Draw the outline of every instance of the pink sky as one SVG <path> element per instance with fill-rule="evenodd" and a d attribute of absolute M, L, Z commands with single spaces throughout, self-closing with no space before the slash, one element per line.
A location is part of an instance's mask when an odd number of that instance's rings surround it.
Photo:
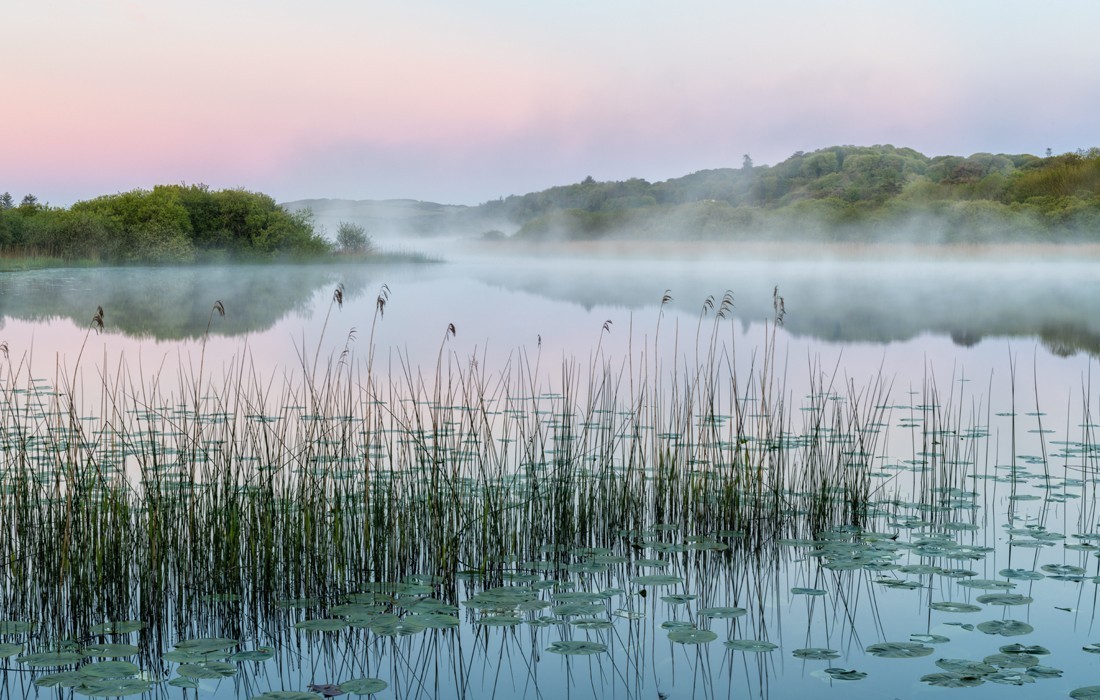
<path fill-rule="evenodd" d="M 934 154 L 1065 151 L 1100 144 L 1094 123 L 1100 110 L 1100 45 L 1092 34 L 1100 22 L 1100 2 L 1069 0 L 1046 12 L 1025 2 L 774 2 L 765 4 L 691 0 L 673 5 L 653 0 L 568 1 L 546 4 L 475 0 L 460 4 L 421 0 L 400 3 L 172 0 L 154 2 L 59 0 L 6 7 L 0 61 L 7 68 L 0 106 L 0 189 L 62 205 L 104 193 L 182 181 L 266 191 L 281 201 L 308 197 L 413 198 L 467 204 L 581 180 L 641 177 L 655 181 L 705 168 L 739 166 L 744 152 L 760 163 L 775 163 L 795 152 L 839 144 L 894 143 Z"/>

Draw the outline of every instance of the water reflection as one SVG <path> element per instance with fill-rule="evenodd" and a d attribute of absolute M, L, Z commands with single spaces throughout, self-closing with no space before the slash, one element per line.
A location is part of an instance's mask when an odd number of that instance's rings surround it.
<path fill-rule="evenodd" d="M 43 322 L 64 317 L 84 328 L 98 304 L 107 309 L 110 328 L 130 336 L 160 339 L 198 338 L 207 330 L 212 301 L 220 298 L 231 312 L 211 332 L 235 336 L 265 330 L 290 314 L 310 315 L 324 310 L 311 301 L 319 294 L 326 300 L 336 282 L 344 283 L 348 300 L 373 295 L 377 285 L 386 281 L 402 295 L 407 288 L 425 284 L 486 285 L 507 294 L 523 294 L 584 307 L 606 306 L 655 311 L 667 289 L 672 293 L 671 307 L 689 316 L 699 314 L 705 299 L 731 289 L 736 297 L 732 317 L 747 325 L 773 317 L 772 292 L 777 285 L 787 302 L 786 330 L 793 335 L 831 342 L 893 343 L 931 334 L 950 338 L 958 346 L 971 346 L 988 337 L 1039 339 L 1053 355 L 1100 354 L 1100 318 L 1092 311 L 1100 293 L 1100 280 L 1095 262 L 1049 261 L 900 260 L 776 258 L 673 260 L 516 256 L 502 258 L 458 257 L 454 262 L 419 266 L 320 266 L 302 265 L 51 270 L 0 275 L 0 323 L 7 319 Z"/>

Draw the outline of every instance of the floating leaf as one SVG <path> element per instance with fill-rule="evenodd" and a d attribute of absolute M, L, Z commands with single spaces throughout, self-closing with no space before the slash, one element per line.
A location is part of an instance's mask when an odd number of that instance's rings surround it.
<path fill-rule="evenodd" d="M 1003 569 L 998 572 L 1001 576 L 1012 579 L 1029 580 L 1039 580 L 1045 578 L 1044 574 L 1032 570 L 1020 569 Z"/>
<path fill-rule="evenodd" d="M 977 629 L 987 634 L 994 634 L 1004 636 L 1016 636 L 1031 633 L 1034 629 L 1032 626 L 1024 622 L 1013 620 L 994 620 L 992 621 L 984 622 L 977 625 Z"/>
<path fill-rule="evenodd" d="M 141 630 L 145 627 L 145 623 L 135 620 L 127 620 L 125 621 L 115 621 L 102 623 L 95 625 L 89 628 L 89 632 L 94 635 L 113 634 L 127 634 Z"/>
<path fill-rule="evenodd" d="M 699 610 L 697 614 L 701 617 L 705 618 L 726 619 L 737 618 L 743 616 L 747 613 L 746 609 L 738 607 L 707 607 Z"/>
<path fill-rule="evenodd" d="M 1087 686 L 1085 687 L 1077 688 L 1069 693 L 1069 696 L 1075 700 L 1100 700 L 1100 686 Z"/>
<path fill-rule="evenodd" d="M 366 695 L 380 692 L 388 687 L 388 682 L 377 678 L 357 678 L 339 683 L 339 688 L 345 692 L 355 694 Z"/>
<path fill-rule="evenodd" d="M 498 616 L 489 616 L 477 620 L 475 624 L 486 626 L 506 627 L 518 625 L 523 621 L 520 618 L 512 616 L 506 616 L 500 615 Z"/>
<path fill-rule="evenodd" d="M 197 680 L 180 677 L 175 677 L 166 682 L 171 686 L 189 689 L 197 689 L 201 686 Z"/>
<path fill-rule="evenodd" d="M 0 643 L 0 659 L 7 658 L 16 654 L 23 650 L 23 645 L 14 643 Z"/>
<path fill-rule="evenodd" d="M 90 658 L 118 658 L 136 655 L 140 651 L 138 647 L 130 644 L 94 644 L 88 646 L 83 649 L 84 656 Z"/>
<path fill-rule="evenodd" d="M 44 652 L 25 655 L 16 658 L 16 662 L 35 668 L 43 668 L 72 665 L 80 662 L 84 659 L 80 653 L 56 651 L 54 652 Z"/>
<path fill-rule="evenodd" d="M 1007 606 L 1024 605 L 1030 604 L 1035 601 L 1032 597 L 1019 594 L 985 594 L 987 595 L 978 596 L 976 600 L 980 603 L 986 604 Z"/>
<path fill-rule="evenodd" d="M 257 649 L 238 652 L 229 657 L 230 661 L 241 662 L 245 662 L 249 661 L 256 662 L 261 662 L 269 660 L 274 657 L 274 650 L 266 647 L 262 647 Z"/>
<path fill-rule="evenodd" d="M 33 624 L 25 621 L 0 620 L 0 635 L 10 635 L 21 634 L 29 632 L 33 629 Z"/>
<path fill-rule="evenodd" d="M 103 679 L 115 679 L 132 677 L 136 675 L 140 672 L 140 668 L 136 665 L 130 662 L 122 661 L 108 661 L 97 663 L 85 664 L 78 670 L 81 674 L 89 677 Z"/>
<path fill-rule="evenodd" d="M 773 651 L 779 647 L 775 644 L 767 641 L 751 639 L 741 639 L 739 640 L 729 640 L 724 643 L 725 647 L 731 650 L 736 651 L 755 652 L 759 653 Z"/>
<path fill-rule="evenodd" d="M 717 634 L 710 630 L 688 629 L 677 629 L 668 633 L 669 640 L 676 643 L 693 645 L 708 643 L 717 639 Z"/>
<path fill-rule="evenodd" d="M 853 681 L 861 680 L 867 677 L 867 673 L 854 670 L 849 670 L 838 668 L 827 668 L 824 672 L 836 680 Z"/>
<path fill-rule="evenodd" d="M 790 589 L 791 594 L 796 595 L 819 596 L 823 596 L 827 594 L 826 590 L 814 588 L 796 587 Z"/>
<path fill-rule="evenodd" d="M 193 639 L 182 640 L 175 644 L 175 649 L 186 652 L 200 654 L 224 650 L 238 645 L 238 640 L 226 638 L 199 638 Z"/>
<path fill-rule="evenodd" d="M 984 609 L 979 606 L 967 603 L 948 601 L 931 603 L 929 607 L 934 610 L 945 612 L 962 613 L 969 613 L 978 612 Z"/>
<path fill-rule="evenodd" d="M 82 684 L 88 679 L 77 671 L 66 671 L 51 674 L 43 675 L 35 679 L 35 685 L 43 687 L 73 688 Z"/>
<path fill-rule="evenodd" d="M 252 697 L 252 700 L 323 700 L 323 696 L 314 693 L 299 691 L 269 691 Z"/>
<path fill-rule="evenodd" d="M 878 657 L 885 658 L 913 658 L 926 656 L 931 654 L 935 650 L 923 644 L 914 642 L 887 642 L 872 644 L 866 648 L 866 652 Z"/>
<path fill-rule="evenodd" d="M 219 662 L 210 662 L 202 664 L 184 664 L 179 667 L 177 671 L 178 675 L 188 678 L 216 680 L 234 675 L 238 672 L 238 668 L 234 664 Z"/>
<path fill-rule="evenodd" d="M 1035 656 L 1028 654 L 1007 654 L 1001 653 L 987 656 L 983 659 L 983 663 L 989 664 L 1002 669 L 1026 669 L 1038 665 L 1039 659 Z"/>
<path fill-rule="evenodd" d="M 1027 654 L 1037 656 L 1048 655 L 1051 653 L 1049 649 L 1039 645 L 1023 645 L 1016 643 L 999 647 L 999 652 L 1006 654 Z"/>
<path fill-rule="evenodd" d="M 980 685 L 984 682 L 983 676 L 976 676 L 950 672 L 938 673 L 924 675 L 920 678 L 921 682 L 937 687 L 953 688 L 974 687 Z"/>
<path fill-rule="evenodd" d="M 794 650 L 791 654 L 796 658 L 815 660 L 829 660 L 839 658 L 840 655 L 838 651 L 825 648 L 803 648 Z"/>
<path fill-rule="evenodd" d="M 918 642 L 926 644 L 945 644 L 951 642 L 950 638 L 942 635 L 932 634 L 915 633 L 910 635 L 910 641 L 914 642 Z"/>
<path fill-rule="evenodd" d="M 683 579 L 681 577 L 669 575 L 655 575 L 643 575 L 631 577 L 630 581 L 638 585 L 649 586 L 658 586 L 677 585 L 683 583 Z"/>
<path fill-rule="evenodd" d="M 957 659 L 941 658 L 936 661 L 935 665 L 940 668 L 950 672 L 964 675 L 981 676 L 996 672 L 997 668 L 989 664 L 965 659 Z"/>
<path fill-rule="evenodd" d="M 349 624 L 344 620 L 328 618 L 317 618 L 298 622 L 293 626 L 297 629 L 310 632 L 336 632 L 346 630 Z"/>
<path fill-rule="evenodd" d="M 557 641 L 550 644 L 546 651 L 557 654 L 566 655 L 589 655 L 606 652 L 608 647 L 605 644 L 587 641 Z"/>
<path fill-rule="evenodd" d="M 1023 672 L 1006 670 L 984 676 L 983 679 L 992 682 L 1010 685 L 1023 685 L 1035 682 L 1035 678 Z"/>
<path fill-rule="evenodd" d="M 1082 576 L 1086 573 L 1085 569 L 1077 566 L 1069 565 L 1054 565 L 1053 564 L 1040 566 L 1041 570 L 1052 574 L 1066 576 Z"/>
<path fill-rule="evenodd" d="M 152 685 L 149 681 L 130 678 L 122 679 L 100 680 L 89 680 L 74 688 L 75 693 L 92 697 L 117 697 L 145 693 L 152 689 Z"/>

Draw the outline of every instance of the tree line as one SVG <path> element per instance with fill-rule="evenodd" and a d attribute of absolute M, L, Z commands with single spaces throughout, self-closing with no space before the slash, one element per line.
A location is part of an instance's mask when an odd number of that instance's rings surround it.
<path fill-rule="evenodd" d="M 671 237 L 735 238 L 739 236 L 879 239 L 904 236 L 951 242 L 1015 239 L 1100 240 L 1100 148 L 1046 156 L 978 153 L 970 156 L 926 156 L 912 149 L 883 146 L 836 146 L 808 153 L 799 152 L 775 166 L 754 166 L 750 157 L 744 155 L 742 168 L 711 169 L 653 184 L 641 179 L 602 183 L 589 177 L 582 182 L 486 203 L 477 208 L 519 226 L 519 238 L 537 239 L 553 236 L 582 239 L 609 237 L 638 238 Z"/>
<path fill-rule="evenodd" d="M 314 229 L 309 211 L 288 212 L 267 195 L 241 189 L 213 190 L 201 185 L 159 185 L 150 190 L 139 189 L 78 202 L 66 209 L 41 204 L 33 195 L 26 195 L 17 205 L 9 193 L 0 194 L 0 250 L 9 255 L 30 255 L 120 263 L 138 262 L 177 263 L 205 260 L 320 256 L 334 251 L 333 244 Z"/>

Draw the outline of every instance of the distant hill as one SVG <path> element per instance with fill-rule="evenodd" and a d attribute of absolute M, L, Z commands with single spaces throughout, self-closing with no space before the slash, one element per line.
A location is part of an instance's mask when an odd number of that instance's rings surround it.
<path fill-rule="evenodd" d="M 637 178 L 603 183 L 588 177 L 581 182 L 491 201 L 472 207 L 403 200 L 372 201 L 304 200 L 285 204 L 289 209 L 312 208 L 316 221 L 332 232 L 340 221 L 351 220 L 363 225 L 373 234 L 478 236 L 495 229 L 525 241 L 668 239 L 736 240 L 747 239 L 884 240 L 928 243 L 1021 240 L 1068 241 L 1100 241 L 1100 148 L 1047 156 L 978 153 L 968 156 L 926 156 L 912 149 L 877 144 L 873 146 L 834 146 L 809 153 L 799 152 L 775 166 L 754 166 L 747 160 L 743 167 L 706 170 L 656 183 Z"/>
<path fill-rule="evenodd" d="M 378 200 L 306 199 L 282 203 L 283 207 L 292 212 L 307 209 L 312 210 L 314 223 L 332 235 L 341 222 L 352 222 L 363 226 L 371 236 L 384 238 L 392 236 L 417 237 L 446 235 L 467 236 L 479 235 L 490 229 L 509 226 L 508 222 L 486 217 L 480 207 L 453 205 L 407 199 Z"/>

